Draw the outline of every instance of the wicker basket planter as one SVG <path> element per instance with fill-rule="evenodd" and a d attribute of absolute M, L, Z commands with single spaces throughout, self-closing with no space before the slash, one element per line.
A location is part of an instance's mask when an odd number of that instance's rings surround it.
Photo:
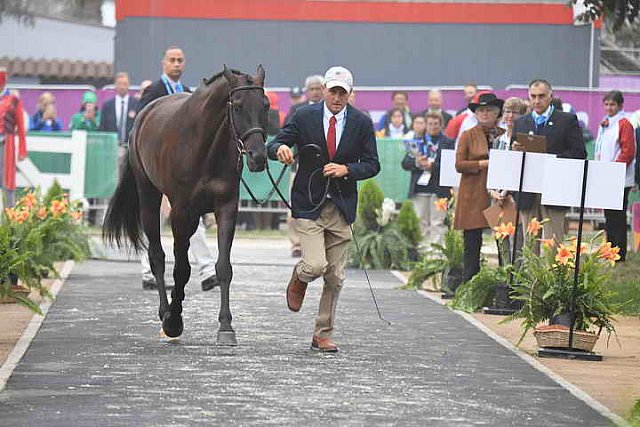
<path fill-rule="evenodd" d="M 548 325 L 535 327 L 534 335 L 540 348 L 561 348 L 565 349 L 569 348 L 569 328 L 562 325 Z M 593 349 L 599 337 L 595 333 L 583 331 L 574 331 L 573 336 L 573 348 L 591 352 Z"/>
<path fill-rule="evenodd" d="M 25 297 L 29 295 L 31 291 L 27 288 L 21 285 L 17 285 L 12 287 L 12 291 L 16 294 L 20 295 L 25 296 Z M 5 304 L 14 303 L 18 302 L 13 297 L 7 296 L 3 296 L 5 297 L 0 297 L 0 304 Z"/>

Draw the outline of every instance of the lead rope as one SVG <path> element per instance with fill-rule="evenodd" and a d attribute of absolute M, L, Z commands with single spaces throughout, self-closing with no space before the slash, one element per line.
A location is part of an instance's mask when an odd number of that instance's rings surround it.
<path fill-rule="evenodd" d="M 393 324 L 385 318 L 382 313 L 379 305 L 364 262 L 364 258 L 359 246 L 353 224 L 349 223 L 349 225 L 356 248 L 358 254 L 358 258 L 362 267 L 378 317 L 378 318 L 389 326 Z M 323 168 L 319 167 L 312 172 L 309 179 L 308 190 L 308 194 L 309 200 L 313 208 L 305 211 L 299 211 L 299 213 L 310 213 L 319 209 L 326 200 L 329 190 L 332 178 L 327 177 L 323 196 L 319 203 L 314 205 L 312 196 L 311 185 L 313 176 L 317 173 L 321 172 Z M 267 160 L 267 173 L 278 195 L 289 210 L 293 211 L 291 206 L 277 186 L 269 169 Z M 344 205 L 344 198 L 340 186 L 334 181 L 333 181 L 338 191 L 338 195 Z M 320 148 L 316 145 L 307 145 L 303 148 L 313 148 L 320 152 Z"/>

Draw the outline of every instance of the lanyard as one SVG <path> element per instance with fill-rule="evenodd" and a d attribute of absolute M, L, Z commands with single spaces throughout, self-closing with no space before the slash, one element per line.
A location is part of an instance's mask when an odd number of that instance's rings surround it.
<path fill-rule="evenodd" d="M 168 93 L 169 94 L 173 94 L 179 92 L 183 92 L 182 87 L 183 86 L 179 83 L 180 82 L 176 83 L 176 89 L 173 88 L 168 79 L 165 75 L 161 75 L 161 79 L 163 82 Z"/>
<path fill-rule="evenodd" d="M 554 111 L 554 107 L 555 106 L 551 105 L 548 116 L 546 116 L 544 122 L 540 125 L 539 126 L 535 117 L 534 118 L 534 122 L 537 132 L 539 129 L 540 128 L 544 128 Z"/>

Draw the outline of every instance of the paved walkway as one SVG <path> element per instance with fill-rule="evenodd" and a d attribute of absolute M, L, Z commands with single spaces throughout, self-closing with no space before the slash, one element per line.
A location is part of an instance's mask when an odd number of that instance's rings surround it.
<path fill-rule="evenodd" d="M 234 324 L 240 345 L 234 349 L 215 346 L 219 292 L 200 292 L 196 282 L 190 284 L 185 303 L 185 332 L 179 341 L 171 343 L 158 338 L 157 293 L 141 290 L 138 263 L 120 261 L 89 261 L 75 267 L 37 336 L 0 396 L 0 425 L 92 426 L 191 425 L 260 425 L 547 426 L 608 426 L 608 420 L 463 320 L 459 316 L 413 292 L 399 290 L 397 280 L 388 272 L 371 272 L 384 313 L 394 323 L 390 328 L 377 319 L 362 272 L 350 271 L 339 309 L 337 341 L 342 351 L 335 356 L 316 354 L 309 349 L 311 326 L 319 298 L 318 286 L 311 287 L 302 312 L 294 314 L 287 311 L 283 293 L 292 263 L 284 242 L 237 242 L 233 256 L 236 261 L 232 297 Z"/>

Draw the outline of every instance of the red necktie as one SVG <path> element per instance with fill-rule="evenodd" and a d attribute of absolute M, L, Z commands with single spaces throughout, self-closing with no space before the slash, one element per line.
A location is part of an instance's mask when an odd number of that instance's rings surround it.
<path fill-rule="evenodd" d="M 329 154 L 330 161 L 335 156 L 336 150 L 336 120 L 335 116 L 331 116 L 329 123 L 329 127 L 327 135 L 327 146 Z"/>

